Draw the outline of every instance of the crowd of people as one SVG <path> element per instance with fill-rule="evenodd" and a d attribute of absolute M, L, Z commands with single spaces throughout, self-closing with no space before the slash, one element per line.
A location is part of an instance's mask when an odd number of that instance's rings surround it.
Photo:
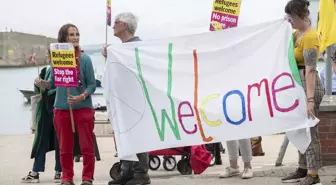
<path fill-rule="evenodd" d="M 75 126 L 83 159 L 82 185 L 92 185 L 94 178 L 95 164 L 94 141 L 94 113 L 91 96 L 95 92 L 96 86 L 93 66 L 90 57 L 81 50 L 79 42 L 80 36 L 78 28 L 72 24 L 66 24 L 59 29 L 58 38 L 58 43 L 72 43 L 75 48 L 78 82 L 79 86 L 68 91 L 66 87 L 54 87 L 53 75 L 50 65 L 44 68 L 34 82 L 35 90 L 38 94 L 32 101 L 37 101 L 36 111 L 33 122 L 32 129 L 35 135 L 31 156 L 34 160 L 33 169 L 21 181 L 25 183 L 39 182 L 39 174 L 45 170 L 46 153 L 55 149 L 55 173 L 54 180 L 62 185 L 74 185 L 73 179 L 74 175 L 73 158 L 74 139 L 70 119 L 69 107 L 72 107 Z M 314 119 L 318 114 L 318 109 L 324 94 L 324 72 L 319 76 L 316 69 L 319 56 L 320 39 L 316 31 L 312 28 L 309 9 L 309 0 L 290 0 L 285 7 L 286 18 L 295 30 L 293 34 L 295 47 L 294 53 L 300 76 L 307 98 L 307 117 Z M 226 142 L 229 159 L 229 166 L 225 168 L 219 178 L 227 178 L 239 175 L 244 179 L 253 178 L 253 172 L 251 162 L 254 155 L 264 155 L 260 142 L 254 146 L 253 141 L 251 146 L 251 138 Z M 318 171 L 321 167 L 320 143 L 316 127 L 310 128 L 312 140 L 306 152 L 299 154 L 297 171 L 282 179 L 283 182 L 292 182 L 301 185 L 312 185 L 320 183 Z M 151 183 L 150 177 L 148 173 L 149 167 L 149 158 L 148 153 L 138 153 L 138 162 L 122 160 L 119 177 L 110 181 L 107 185 L 142 185 Z M 124 43 L 142 41 L 135 34 L 137 29 L 138 19 L 131 13 L 122 13 L 116 16 L 113 28 L 115 36 Z M 244 165 L 242 174 L 238 165 L 238 159 L 241 154 Z M 222 164 L 220 154 L 216 153 L 216 159 L 218 166 Z M 106 45 L 103 50 L 102 55 L 107 58 Z M 48 61 L 50 61 L 50 50 L 47 54 Z M 217 152 L 220 145 L 215 145 Z M 261 142 L 261 136 L 256 140 Z M 335 55 L 332 61 L 336 62 Z"/>

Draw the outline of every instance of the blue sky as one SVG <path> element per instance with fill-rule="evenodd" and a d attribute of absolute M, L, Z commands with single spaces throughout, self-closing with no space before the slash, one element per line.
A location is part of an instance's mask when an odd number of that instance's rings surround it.
<path fill-rule="evenodd" d="M 106 1 L 104 0 L 0 0 L 0 31 L 5 31 L 6 27 L 15 31 L 46 35 L 52 37 L 56 37 L 59 27 L 68 22 L 76 24 L 79 28 L 81 33 L 81 43 L 83 45 L 104 43 L 105 35 Z M 112 0 L 112 20 L 116 14 L 126 11 L 132 12 L 139 17 L 139 27 L 137 33 L 143 40 L 183 35 L 204 32 L 208 31 L 213 0 Z M 278 19 L 284 17 L 284 6 L 288 0 L 242 0 L 241 14 L 239 20 L 239 26 L 255 24 L 270 20 Z M 119 43 L 120 41 L 113 37 L 113 31 L 110 26 L 108 33 L 108 43 Z M 316 2 L 311 13 L 316 14 Z"/>

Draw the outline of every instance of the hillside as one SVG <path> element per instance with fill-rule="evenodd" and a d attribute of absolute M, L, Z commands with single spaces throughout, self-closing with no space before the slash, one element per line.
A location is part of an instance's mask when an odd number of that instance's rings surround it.
<path fill-rule="evenodd" d="M 56 39 L 40 35 L 36 35 L 18 32 L 0 32 L 0 67 L 19 67 L 23 66 L 36 65 L 29 63 L 28 58 L 34 54 L 32 53 L 36 53 L 35 57 L 38 65 L 42 65 L 46 63 L 46 59 L 45 54 L 46 50 L 50 43 L 56 42 Z"/>

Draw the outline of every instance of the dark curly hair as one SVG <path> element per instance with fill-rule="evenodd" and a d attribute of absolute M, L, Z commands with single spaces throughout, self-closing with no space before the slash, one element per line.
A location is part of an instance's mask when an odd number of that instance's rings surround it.
<path fill-rule="evenodd" d="M 301 19 L 306 20 L 308 19 L 310 22 L 309 18 L 310 12 L 308 6 L 309 8 L 310 2 L 307 0 L 290 0 L 287 4 L 285 8 L 285 13 L 287 14 L 294 15 L 294 14 L 301 18 Z"/>
<path fill-rule="evenodd" d="M 78 32 L 78 28 L 75 25 L 71 24 L 66 24 L 64 25 L 60 28 L 60 29 L 58 33 L 58 42 L 61 43 L 66 43 L 67 41 L 68 33 L 68 29 L 71 27 L 73 27 L 77 29 Z"/>

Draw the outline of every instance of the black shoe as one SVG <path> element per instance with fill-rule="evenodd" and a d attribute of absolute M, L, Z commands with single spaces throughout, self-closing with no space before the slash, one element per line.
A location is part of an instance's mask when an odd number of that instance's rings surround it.
<path fill-rule="evenodd" d="M 37 173 L 36 175 L 32 175 L 32 172 L 29 172 L 27 176 L 23 177 L 21 180 L 22 183 L 39 183 L 39 174 Z"/>
<path fill-rule="evenodd" d="M 92 181 L 82 181 L 81 185 L 92 185 Z"/>
<path fill-rule="evenodd" d="M 151 184 L 151 181 L 149 177 L 148 173 L 144 174 L 140 174 L 142 175 L 136 174 L 134 175 L 133 179 L 132 179 L 125 184 L 128 185 L 146 185 Z"/>
<path fill-rule="evenodd" d="M 62 179 L 62 173 L 61 172 L 57 172 L 56 170 L 54 177 L 54 182 L 56 183 L 60 183 Z"/>
<path fill-rule="evenodd" d="M 320 179 L 318 175 L 315 177 L 310 176 L 312 175 L 307 175 L 304 179 L 297 184 L 298 185 L 322 185 Z"/>
<path fill-rule="evenodd" d="M 129 178 L 118 176 L 119 177 L 109 182 L 108 181 L 108 185 L 124 185 L 134 177 L 127 177 Z"/>
<path fill-rule="evenodd" d="M 216 165 L 222 165 L 222 160 L 216 160 Z"/>
<path fill-rule="evenodd" d="M 281 179 L 283 183 L 294 183 L 299 182 L 307 176 L 307 170 L 298 168 L 295 172 L 286 177 Z"/>
<path fill-rule="evenodd" d="M 76 185 L 72 182 L 63 182 L 59 185 Z"/>

